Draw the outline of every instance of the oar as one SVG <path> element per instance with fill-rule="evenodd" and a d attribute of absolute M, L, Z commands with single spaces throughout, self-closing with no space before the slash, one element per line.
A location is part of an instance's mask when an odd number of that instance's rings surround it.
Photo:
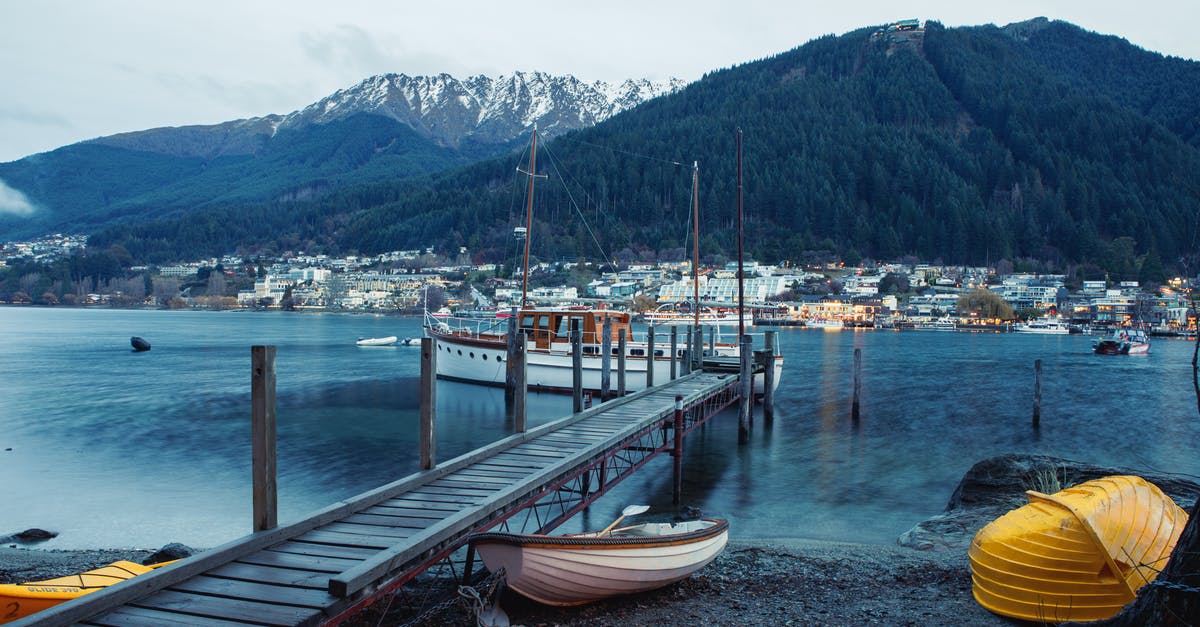
<path fill-rule="evenodd" d="M 607 534 L 619 523 L 624 519 L 629 516 L 637 515 L 646 512 L 651 508 L 647 505 L 631 505 L 624 508 L 620 517 L 617 519 L 597 535 L 597 537 L 602 537 Z"/>

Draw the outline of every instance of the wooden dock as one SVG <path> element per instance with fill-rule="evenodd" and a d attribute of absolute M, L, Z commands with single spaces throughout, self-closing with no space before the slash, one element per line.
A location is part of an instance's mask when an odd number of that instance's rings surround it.
<path fill-rule="evenodd" d="M 538 533 L 553 529 L 659 453 L 676 453 L 675 432 L 687 433 L 739 398 L 738 376 L 731 373 L 696 372 L 652 388 L 605 403 L 502 440 L 374 490 L 340 502 L 286 526 L 260 531 L 150 573 L 34 615 L 12 625 L 312 625 L 339 621 L 394 590 L 465 545 L 470 534 L 527 519 L 536 520 Z M 514 516 L 535 511 L 535 516 Z"/>

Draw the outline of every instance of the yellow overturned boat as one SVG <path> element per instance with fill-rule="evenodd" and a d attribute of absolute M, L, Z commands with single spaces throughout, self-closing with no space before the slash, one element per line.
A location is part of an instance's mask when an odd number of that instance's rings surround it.
<path fill-rule="evenodd" d="M 76 574 L 42 581 L 13 584 L 0 584 L 0 624 L 20 619 L 58 604 L 107 587 L 172 563 L 173 561 L 147 566 L 128 561 L 118 561 L 106 566 Z"/>
<path fill-rule="evenodd" d="M 1159 571 L 1164 567 L 1186 523 L 1188 515 L 1155 485 L 1137 476 L 1111 476 L 1089 481 L 1050 495 L 1028 490 L 1029 503 L 994 520 L 976 534 L 969 549 L 974 598 L 984 607 L 997 614 L 1037 622 L 1091 621 L 1113 616 L 1134 599 L 1139 588 L 1157 577 Z"/>

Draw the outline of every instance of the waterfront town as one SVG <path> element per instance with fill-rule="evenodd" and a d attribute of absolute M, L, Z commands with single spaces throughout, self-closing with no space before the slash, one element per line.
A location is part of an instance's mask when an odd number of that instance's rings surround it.
<path fill-rule="evenodd" d="M 770 265 L 745 261 L 742 290 L 755 324 L 845 328 L 921 328 L 1010 331 L 1022 321 L 1051 318 L 1077 331 L 1107 330 L 1117 326 L 1139 326 L 1156 335 L 1195 336 L 1195 315 L 1190 298 L 1200 279 L 1177 277 L 1160 286 L 1110 278 L 1072 281 L 1067 275 L 1018 271 L 1006 260 L 988 268 L 917 262 L 863 262 L 853 267 L 831 257 L 816 263 Z M 364 256 L 336 257 L 287 252 L 274 258 L 233 256 L 127 268 L 125 279 L 53 281 L 36 273 L 21 276 L 17 291 L 0 292 L 0 302 L 9 304 L 162 308 L 328 310 L 417 314 L 423 311 L 478 317 L 508 311 L 521 300 L 521 271 L 497 264 L 475 264 L 465 247 L 452 257 L 427 248 Z M 530 266 L 529 299 L 548 306 L 598 302 L 642 314 L 667 311 L 685 318 L 698 291 L 702 310 L 736 310 L 739 290 L 736 261 L 701 265 L 697 291 L 689 260 L 611 263 L 541 262 Z M 28 262 L 48 264 L 84 250 L 86 237 L 55 235 L 34 240 L 0 243 L 0 272 Z"/>

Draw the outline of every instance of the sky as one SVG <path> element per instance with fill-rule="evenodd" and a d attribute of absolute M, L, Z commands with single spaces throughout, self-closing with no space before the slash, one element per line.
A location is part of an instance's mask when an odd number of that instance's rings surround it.
<path fill-rule="evenodd" d="M 387 1 L 337 0 L 0 0 L 0 163 L 87 139 L 155 127 L 203 124 L 294 111 L 373 75 L 391 72 L 418 75 L 445 73 L 461 78 L 526 71 L 572 74 L 584 81 L 636 78 L 696 80 L 707 72 L 774 55 L 821 36 L 907 18 L 934 19 L 948 26 L 1012 23 L 1040 16 L 1068 21 L 1094 32 L 1118 35 L 1143 48 L 1188 59 L 1200 59 L 1200 1 L 1008 0 L 987 3 L 959 0 L 878 1 L 716 0 L 602 1 L 538 0 L 504 3 L 493 0 Z M 0 201 L 7 191 L 0 181 Z"/>

